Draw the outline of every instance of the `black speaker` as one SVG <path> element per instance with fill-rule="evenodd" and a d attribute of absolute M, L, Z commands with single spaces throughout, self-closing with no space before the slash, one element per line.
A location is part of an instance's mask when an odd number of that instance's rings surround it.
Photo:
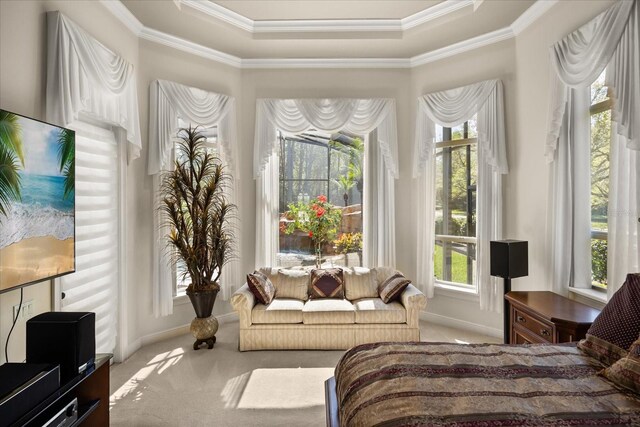
<path fill-rule="evenodd" d="M 490 241 L 490 275 L 505 278 L 514 278 L 528 276 L 528 242 L 516 240 L 503 240 L 499 241 Z"/>
<path fill-rule="evenodd" d="M 26 363 L 51 363 L 60 365 L 60 375 L 62 384 L 94 364 L 95 360 L 95 313 L 85 312 L 48 312 L 36 316 L 28 320 L 26 326 L 26 339 L 27 343 L 26 354 Z"/>

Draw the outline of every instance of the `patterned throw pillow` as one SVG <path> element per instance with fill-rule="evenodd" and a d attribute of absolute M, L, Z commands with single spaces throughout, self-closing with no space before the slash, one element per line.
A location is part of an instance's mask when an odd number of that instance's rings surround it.
<path fill-rule="evenodd" d="M 378 289 L 380 298 L 382 299 L 384 303 L 388 303 L 397 299 L 398 299 L 407 286 L 411 283 L 411 281 L 398 272 L 396 272 L 379 285 Z"/>
<path fill-rule="evenodd" d="M 578 347 L 590 356 L 595 358 L 609 366 L 627 355 L 628 350 L 640 334 L 640 273 L 635 274 L 628 274 L 625 282 L 622 286 L 612 297 L 595 320 L 587 332 L 586 338 L 579 342 Z"/>
<path fill-rule="evenodd" d="M 620 386 L 628 389 L 637 393 L 640 393 L 640 336 L 632 345 L 628 356 L 619 360 L 610 367 L 603 370 L 599 373 L 601 374 L 613 382 Z"/>
<path fill-rule="evenodd" d="M 273 299 L 275 295 L 275 287 L 266 275 L 258 271 L 254 271 L 254 273 L 247 275 L 247 283 L 251 291 L 257 300 L 262 304 L 266 305 L 270 304 Z"/>
<path fill-rule="evenodd" d="M 315 269 L 311 271 L 310 299 L 325 298 L 344 298 L 344 279 L 343 270 L 340 268 L 330 268 L 328 269 Z"/>

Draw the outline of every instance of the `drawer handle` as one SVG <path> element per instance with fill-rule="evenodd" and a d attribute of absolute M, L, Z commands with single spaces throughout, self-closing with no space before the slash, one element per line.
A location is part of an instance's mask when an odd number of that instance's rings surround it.
<path fill-rule="evenodd" d="M 525 318 L 521 316 L 517 316 L 516 319 L 517 322 L 520 323 L 526 323 L 526 319 Z"/>
<path fill-rule="evenodd" d="M 551 335 L 549 331 L 546 329 L 541 329 L 540 332 L 541 335 L 545 336 L 549 336 Z"/>

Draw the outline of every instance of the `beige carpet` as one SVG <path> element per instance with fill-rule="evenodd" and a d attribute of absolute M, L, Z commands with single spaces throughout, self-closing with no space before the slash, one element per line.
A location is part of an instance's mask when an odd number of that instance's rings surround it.
<path fill-rule="evenodd" d="M 324 381 L 331 376 L 342 351 L 261 351 L 241 353 L 237 351 L 238 321 L 221 325 L 214 350 L 192 350 L 193 339 L 189 334 L 144 347 L 125 362 L 111 367 L 111 425 L 116 426 L 325 426 Z M 499 339 L 421 322 L 421 336 L 424 341 L 456 342 L 500 342 Z"/>

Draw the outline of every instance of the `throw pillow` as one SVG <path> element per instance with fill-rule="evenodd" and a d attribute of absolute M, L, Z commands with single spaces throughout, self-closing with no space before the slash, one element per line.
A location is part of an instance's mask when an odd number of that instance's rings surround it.
<path fill-rule="evenodd" d="M 378 284 L 376 278 L 376 270 L 362 267 L 344 268 L 344 286 L 346 299 L 353 301 L 364 298 L 374 298 L 378 297 Z"/>
<path fill-rule="evenodd" d="M 378 289 L 380 298 L 382 299 L 384 303 L 388 303 L 398 299 L 407 286 L 412 282 L 401 274 L 398 272 L 388 278 L 382 283 L 380 284 Z"/>
<path fill-rule="evenodd" d="M 595 320 L 587 332 L 586 338 L 579 342 L 578 347 L 590 356 L 599 360 L 609 366 L 627 355 L 628 350 L 640 334 L 640 273 L 635 274 L 628 274 L 625 282 L 622 286 L 612 297 Z"/>
<path fill-rule="evenodd" d="M 325 298 L 344 298 L 344 279 L 343 270 L 340 268 L 330 268 L 328 269 L 315 269 L 311 271 L 310 299 Z"/>
<path fill-rule="evenodd" d="M 614 383 L 637 393 L 640 393 L 640 336 L 632 345 L 630 350 L 628 356 L 619 360 L 610 367 L 607 368 L 599 373 L 604 376 Z"/>
<path fill-rule="evenodd" d="M 308 299 L 309 273 L 303 270 L 282 269 L 277 272 L 276 291 L 278 298 L 290 298 L 305 301 Z"/>
<path fill-rule="evenodd" d="M 247 275 L 247 283 L 251 291 L 257 300 L 262 304 L 266 305 L 270 304 L 274 297 L 276 292 L 274 286 L 267 276 L 260 272 L 254 270 L 254 273 Z"/>

